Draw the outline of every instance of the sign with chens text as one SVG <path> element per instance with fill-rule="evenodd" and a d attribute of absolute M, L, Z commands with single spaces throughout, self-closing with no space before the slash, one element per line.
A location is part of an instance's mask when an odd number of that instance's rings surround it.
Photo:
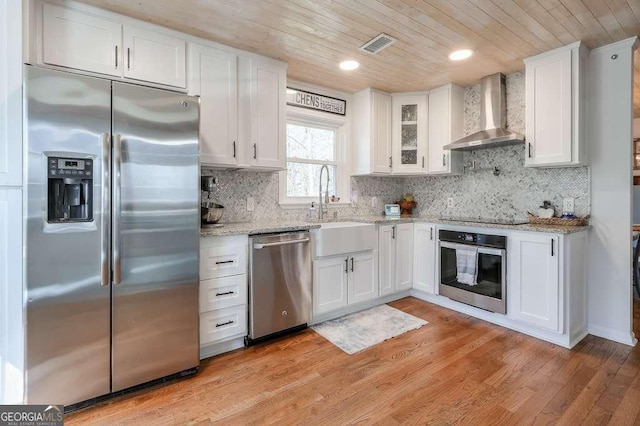
<path fill-rule="evenodd" d="M 287 104 L 293 106 L 327 112 L 344 116 L 346 113 L 346 101 L 340 99 L 314 93 L 289 87 L 287 89 Z"/>

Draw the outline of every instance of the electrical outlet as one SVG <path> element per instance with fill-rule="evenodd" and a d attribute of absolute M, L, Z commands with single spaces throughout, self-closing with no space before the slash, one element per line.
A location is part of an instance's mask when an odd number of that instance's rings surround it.
<path fill-rule="evenodd" d="M 447 208 L 451 209 L 452 207 L 453 209 L 454 204 L 454 200 L 451 196 L 449 199 L 448 197 L 447 204 Z"/>
<path fill-rule="evenodd" d="M 378 198 L 375 196 L 374 195 L 371 199 L 371 207 L 376 207 L 378 203 Z"/>
<path fill-rule="evenodd" d="M 564 198 L 563 201 L 563 213 L 574 213 L 574 198 Z"/>
<path fill-rule="evenodd" d="M 255 207 L 255 201 L 253 197 L 249 196 L 248 196 L 246 201 L 247 205 L 247 211 L 252 212 L 250 211 L 254 211 Z"/>

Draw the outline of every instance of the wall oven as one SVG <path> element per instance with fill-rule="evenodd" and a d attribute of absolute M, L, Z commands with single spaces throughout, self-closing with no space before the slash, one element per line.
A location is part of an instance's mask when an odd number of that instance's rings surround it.
<path fill-rule="evenodd" d="M 444 230 L 439 230 L 439 239 L 440 262 L 439 267 L 439 294 L 454 300 L 493 312 L 506 314 L 506 236 L 501 236 Z M 462 266 L 458 261 L 456 251 L 461 250 L 464 254 L 470 247 L 473 251 L 477 250 L 476 278 L 468 284 L 459 282 L 459 270 Z"/>

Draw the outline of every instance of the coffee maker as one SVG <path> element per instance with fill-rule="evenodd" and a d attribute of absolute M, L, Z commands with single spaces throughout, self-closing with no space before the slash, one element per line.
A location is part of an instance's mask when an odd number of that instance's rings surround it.
<path fill-rule="evenodd" d="M 48 209 L 47 222 L 52 223 L 85 222 L 93 221 L 93 204 L 92 200 L 93 182 L 93 160 L 86 158 L 48 157 L 48 192 L 47 203 Z"/>

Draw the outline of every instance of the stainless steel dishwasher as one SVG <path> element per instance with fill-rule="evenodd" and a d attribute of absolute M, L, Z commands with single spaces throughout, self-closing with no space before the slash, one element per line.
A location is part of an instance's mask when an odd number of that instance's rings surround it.
<path fill-rule="evenodd" d="M 245 344 L 250 345 L 274 337 L 306 328 L 310 319 L 312 302 L 312 280 L 310 246 L 310 238 L 308 230 L 284 233 L 252 236 L 249 240 L 250 253 L 249 320 L 249 334 Z"/>

